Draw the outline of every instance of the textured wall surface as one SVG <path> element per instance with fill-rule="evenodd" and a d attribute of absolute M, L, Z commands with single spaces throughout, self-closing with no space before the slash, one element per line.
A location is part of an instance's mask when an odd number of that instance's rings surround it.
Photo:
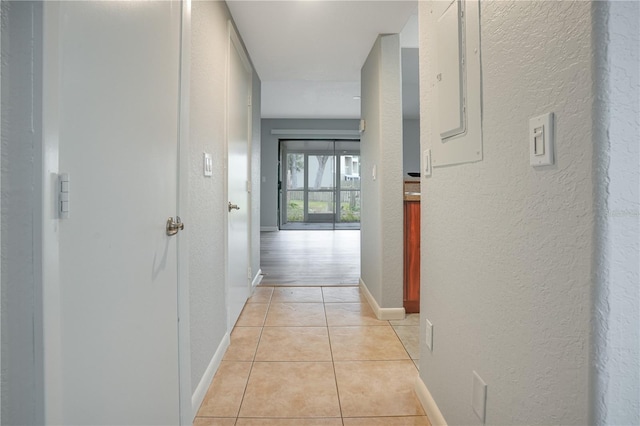
<path fill-rule="evenodd" d="M 227 26 L 228 13 L 224 2 L 197 1 L 192 3 L 192 47 L 190 110 L 190 144 L 189 149 L 191 161 L 189 178 L 190 200 L 189 248 L 191 351 L 191 384 L 195 391 L 216 349 L 227 331 L 225 297 L 224 230 L 224 216 L 226 212 L 226 202 L 224 198 L 225 176 L 225 96 L 226 58 L 229 40 Z M 202 171 L 203 151 L 213 155 L 213 178 L 204 178 Z"/>
<path fill-rule="evenodd" d="M 229 39 L 227 22 L 230 18 L 226 3 L 218 1 L 194 1 L 192 5 L 192 47 L 190 109 L 190 153 L 191 163 L 189 180 L 190 244 L 189 250 L 191 351 L 191 384 L 195 390 L 227 330 L 225 287 L 224 238 L 227 201 L 224 197 L 226 182 L 225 140 L 226 114 L 226 61 Z M 258 90 L 258 100 L 253 102 L 253 139 L 250 160 L 259 154 L 259 140 L 255 140 L 261 127 L 256 122 L 259 115 L 259 80 L 254 74 L 254 101 Z M 203 178 L 202 164 L 204 151 L 213 155 L 213 177 Z M 252 233 L 251 246 L 252 260 L 259 259 L 259 235 Z M 259 207 L 259 201 L 251 205 L 255 212 Z M 260 165 L 251 163 L 253 173 Z M 253 195 L 259 197 L 259 189 Z"/>
<path fill-rule="evenodd" d="M 403 171 L 406 177 L 407 172 L 420 172 L 420 120 L 415 119 L 403 119 Z"/>
<path fill-rule="evenodd" d="M 1 348 L 1 389 L 2 394 L 1 415 L 4 424 L 38 424 L 41 420 L 41 373 L 35 364 L 41 344 L 39 295 L 37 271 L 37 254 L 34 244 L 35 231 L 32 223 L 38 213 L 36 178 L 40 174 L 36 167 L 39 156 L 40 132 L 40 112 L 36 104 L 42 96 L 39 82 L 41 78 L 41 43 L 34 42 L 34 37 L 41 36 L 42 5 L 30 2 L 2 2 L 2 135 L 1 180 L 2 214 L 1 231 L 2 235 L 1 284 L 2 315 Z"/>
<path fill-rule="evenodd" d="M 592 424 L 640 424 L 640 270 L 640 153 L 638 140 L 640 133 L 640 36 L 640 2 L 605 2 L 594 4 L 594 11 L 597 15 L 594 21 L 598 101 L 594 125 L 598 139 L 596 178 L 598 242 L 596 255 L 597 275 L 593 306 L 593 356 Z"/>
<path fill-rule="evenodd" d="M 477 163 L 433 169 L 433 177 L 423 179 L 422 228 L 422 323 L 426 317 L 433 322 L 433 353 L 422 344 L 420 375 L 449 424 L 481 424 L 471 408 L 473 369 L 488 385 L 486 424 L 588 424 L 588 411 L 590 307 L 594 245 L 594 204 L 592 124 L 593 94 L 591 43 L 592 5 L 584 2 L 513 2 L 481 2 L 481 34 L 484 160 Z M 438 137 L 436 115 L 434 22 L 437 18 L 431 2 L 420 2 L 421 126 L 422 149 L 428 149 L 433 138 Z M 556 162 L 551 166 L 533 169 L 529 164 L 528 126 L 530 118 L 546 112 L 555 112 Z"/>
<path fill-rule="evenodd" d="M 262 177 L 261 184 L 260 204 L 261 208 L 261 227 L 274 228 L 278 226 L 278 172 L 279 138 L 310 138 L 317 139 L 325 136 L 316 134 L 311 135 L 303 131 L 296 135 L 275 135 L 270 132 L 274 129 L 328 130 L 333 131 L 347 130 L 346 135 L 337 135 L 332 132 L 328 132 L 327 139 L 339 138 L 341 137 L 350 139 L 358 136 L 348 133 L 358 130 L 358 120 L 348 119 L 341 120 L 337 119 L 262 119 L 261 124 L 261 168 L 260 172 Z"/>
<path fill-rule="evenodd" d="M 366 123 L 366 129 L 361 138 L 361 183 L 362 197 L 361 230 L 361 278 L 381 308 L 402 308 L 403 252 L 402 149 L 402 123 L 401 76 L 399 35 L 379 35 L 362 69 L 361 114 Z M 374 167 L 376 171 L 376 180 L 372 179 Z"/>

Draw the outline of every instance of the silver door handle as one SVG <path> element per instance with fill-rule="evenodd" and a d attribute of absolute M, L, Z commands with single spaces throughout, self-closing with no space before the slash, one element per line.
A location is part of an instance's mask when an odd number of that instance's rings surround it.
<path fill-rule="evenodd" d="M 168 218 L 167 222 L 166 223 L 166 233 L 169 237 L 170 236 L 176 235 L 179 231 L 184 229 L 184 223 L 182 223 L 180 217 L 176 215 L 176 220 L 174 221 L 173 217 Z"/>
<path fill-rule="evenodd" d="M 231 210 L 240 210 L 240 207 L 237 205 L 230 202 L 228 204 L 228 211 L 231 212 Z"/>

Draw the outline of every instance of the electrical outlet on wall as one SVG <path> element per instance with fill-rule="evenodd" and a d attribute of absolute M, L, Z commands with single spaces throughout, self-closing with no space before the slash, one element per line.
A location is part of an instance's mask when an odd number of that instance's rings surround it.
<path fill-rule="evenodd" d="M 480 377 L 476 371 L 472 371 L 473 375 L 472 402 L 472 407 L 475 413 L 482 422 L 485 423 L 486 415 L 486 409 L 487 387 L 486 383 Z"/>
<path fill-rule="evenodd" d="M 433 325 L 427 318 L 426 321 L 426 326 L 425 339 L 426 345 L 429 350 L 429 351 L 433 351 Z"/>

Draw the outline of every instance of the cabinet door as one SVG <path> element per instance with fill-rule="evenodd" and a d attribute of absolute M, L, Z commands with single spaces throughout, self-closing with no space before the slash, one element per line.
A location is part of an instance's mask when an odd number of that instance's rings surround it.
<path fill-rule="evenodd" d="M 420 201 L 404 201 L 404 297 L 404 306 L 406 313 L 418 313 L 420 305 Z"/>

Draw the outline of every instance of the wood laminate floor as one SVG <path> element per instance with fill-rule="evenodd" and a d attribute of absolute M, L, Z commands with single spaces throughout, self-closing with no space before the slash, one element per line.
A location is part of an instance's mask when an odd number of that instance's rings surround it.
<path fill-rule="evenodd" d="M 278 286 L 336 286 L 357 285 L 360 277 L 360 230 L 338 230 L 334 231 L 322 230 L 284 230 L 276 232 L 261 232 L 261 267 L 263 274 L 261 285 Z"/>

